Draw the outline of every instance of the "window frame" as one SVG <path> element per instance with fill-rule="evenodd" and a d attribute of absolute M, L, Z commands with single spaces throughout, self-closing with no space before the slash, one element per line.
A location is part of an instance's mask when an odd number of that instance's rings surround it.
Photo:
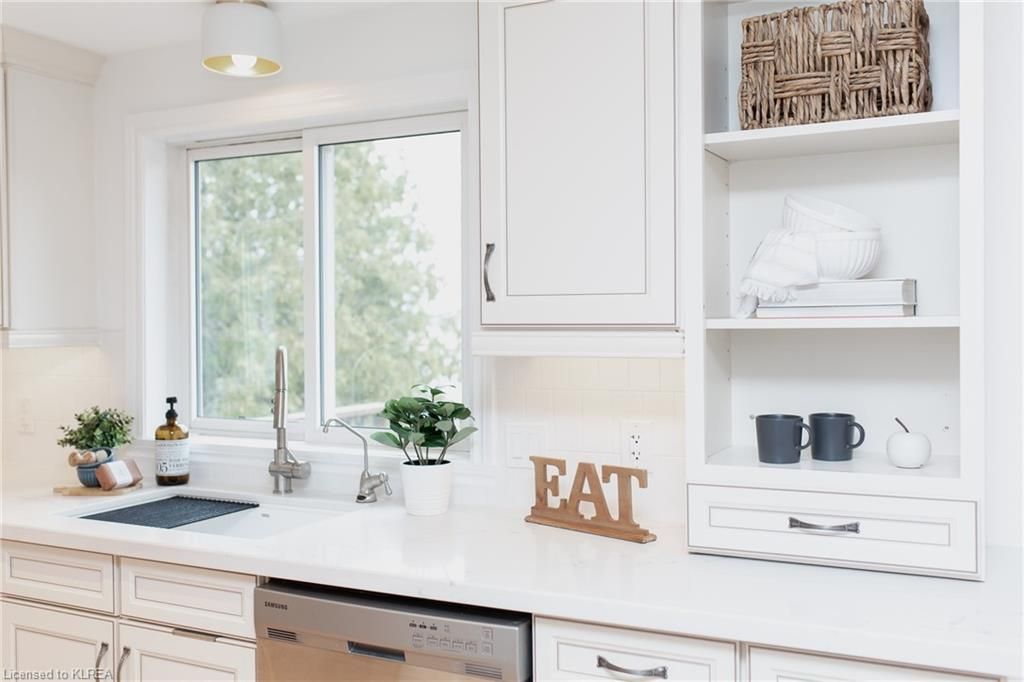
<path fill-rule="evenodd" d="M 461 224 L 462 336 L 461 350 L 463 401 L 472 406 L 475 396 L 483 395 L 477 383 L 471 344 L 473 324 L 473 287 L 469 285 L 474 261 L 473 185 L 476 170 L 471 167 L 472 151 L 468 110 L 455 110 L 309 128 L 260 139 L 219 140 L 216 144 L 191 146 L 186 150 L 189 223 L 189 388 L 191 425 L 194 434 L 222 437 L 269 438 L 269 401 L 267 420 L 202 417 L 198 416 L 201 359 L 197 356 L 200 307 L 198 273 L 198 215 L 196 162 L 207 160 L 235 158 L 265 154 L 301 151 L 303 175 L 303 304 L 305 368 L 304 418 L 290 416 L 288 425 L 294 440 L 302 440 L 311 445 L 337 445 L 360 448 L 362 444 L 353 436 L 342 429 L 322 430 L 325 392 L 322 349 L 333 346 L 333 335 L 327 345 L 327 330 L 320 328 L 324 271 L 321 247 L 333 238 L 333 231 L 322 232 L 320 202 L 320 147 L 335 144 L 450 132 L 460 132 L 461 166 Z M 475 439 L 467 439 L 450 450 L 455 456 L 477 458 Z M 376 445 L 371 441 L 370 448 L 378 455 L 402 457 L 396 450 Z M 359 428 L 367 436 L 376 429 Z M 326 320 L 332 311 L 324 310 Z"/>

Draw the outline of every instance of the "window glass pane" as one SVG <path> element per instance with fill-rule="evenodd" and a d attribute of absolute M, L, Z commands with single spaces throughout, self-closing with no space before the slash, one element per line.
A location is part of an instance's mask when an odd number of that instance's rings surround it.
<path fill-rule="evenodd" d="M 337 416 L 360 426 L 387 426 L 374 416 L 388 398 L 409 394 L 413 384 L 451 385 L 446 394 L 457 401 L 462 395 L 461 338 L 461 200 L 461 163 L 460 132 L 450 132 L 321 146 L 321 219 L 324 260 L 322 273 L 324 304 L 324 417 Z"/>
<path fill-rule="evenodd" d="M 263 419 L 270 421 L 274 379 L 274 356 L 277 345 L 284 345 L 288 351 L 289 409 L 292 417 L 301 416 L 303 405 L 303 200 L 301 151 L 235 158 L 200 161 L 195 164 L 196 223 L 197 231 L 198 414 L 205 417 Z"/>

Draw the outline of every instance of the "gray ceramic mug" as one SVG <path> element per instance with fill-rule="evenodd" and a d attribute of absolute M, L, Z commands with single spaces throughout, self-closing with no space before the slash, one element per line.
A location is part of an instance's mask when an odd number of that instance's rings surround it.
<path fill-rule="evenodd" d="M 865 437 L 865 432 L 863 427 L 855 421 L 854 415 L 845 413 L 816 413 L 809 416 L 813 441 L 812 454 L 813 459 L 823 461 L 846 461 L 852 459 L 852 451 L 863 444 Z M 853 431 L 858 431 L 859 438 L 854 443 L 853 438 Z"/>
<path fill-rule="evenodd" d="M 759 461 L 764 463 L 779 464 L 799 463 L 802 450 L 811 446 L 813 437 L 810 429 L 799 415 L 770 414 L 760 415 L 755 418 Z M 802 431 L 807 431 L 807 443 L 801 443 Z"/>

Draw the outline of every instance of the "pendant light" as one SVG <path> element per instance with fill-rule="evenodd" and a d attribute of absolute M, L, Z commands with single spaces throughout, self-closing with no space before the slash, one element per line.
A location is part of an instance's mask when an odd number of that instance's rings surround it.
<path fill-rule="evenodd" d="M 221 74 L 240 77 L 259 77 L 272 75 L 281 71 L 280 48 L 280 28 L 277 18 L 262 0 L 218 0 L 215 4 L 206 9 L 203 19 L 202 44 L 202 64 L 206 69 Z"/>

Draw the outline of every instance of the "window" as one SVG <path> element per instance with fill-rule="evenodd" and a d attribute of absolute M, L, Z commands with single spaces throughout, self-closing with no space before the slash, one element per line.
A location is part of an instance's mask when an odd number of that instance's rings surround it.
<path fill-rule="evenodd" d="M 283 344 L 289 352 L 289 418 L 305 423 L 307 438 L 314 438 L 320 424 L 333 415 L 366 429 L 387 426 L 376 417 L 386 399 L 408 393 L 414 384 L 445 385 L 449 397 L 462 400 L 466 351 L 462 340 L 463 283 L 463 195 L 461 115 L 438 115 L 308 130 L 294 140 L 239 144 L 190 151 L 195 238 L 194 343 L 195 426 L 231 431 L 266 430 L 272 396 L 274 349 Z"/>

